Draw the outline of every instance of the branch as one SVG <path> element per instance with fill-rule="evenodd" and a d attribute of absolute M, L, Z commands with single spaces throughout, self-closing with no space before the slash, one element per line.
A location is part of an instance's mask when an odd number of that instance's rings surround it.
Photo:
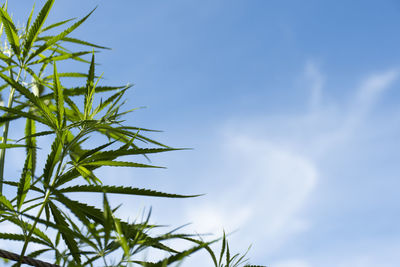
<path fill-rule="evenodd" d="M 25 256 L 24 255 L 22 262 L 22 263 L 27 264 L 31 266 L 42 267 L 61 267 L 58 265 L 48 263 Z M 20 257 L 20 255 L 4 250 L 0 249 L 0 257 L 15 261 L 19 261 Z"/>

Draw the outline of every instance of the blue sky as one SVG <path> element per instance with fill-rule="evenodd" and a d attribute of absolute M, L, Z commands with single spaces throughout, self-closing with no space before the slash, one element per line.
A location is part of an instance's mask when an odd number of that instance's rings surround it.
<path fill-rule="evenodd" d="M 232 248 L 244 252 L 249 244 L 254 244 L 249 254 L 252 263 L 263 264 L 273 267 L 364 266 L 398 267 L 400 243 L 399 170 L 400 102 L 400 3 L 394 0 L 372 1 L 319 1 L 215 0 L 127 1 L 72 0 L 56 2 L 49 20 L 56 21 L 72 17 L 82 17 L 98 4 L 96 12 L 73 36 L 113 48 L 98 55 L 98 72 L 104 72 L 107 84 L 135 84 L 128 97 L 128 105 L 148 107 L 135 112 L 128 120 L 133 125 L 164 130 L 157 138 L 175 147 L 194 147 L 192 151 L 177 152 L 154 157 L 153 163 L 168 166 L 167 170 L 108 169 L 103 174 L 110 183 L 118 176 L 125 184 L 140 185 L 182 193 L 208 193 L 200 198 L 185 201 L 118 198 L 114 201 L 132 201 L 122 211 L 135 217 L 143 206 L 153 206 L 154 220 L 162 224 L 181 225 L 192 221 L 191 230 L 221 234 L 223 228 L 229 232 L 238 229 L 230 238 Z M 10 9 L 14 16 L 25 19 L 33 1 L 10 1 Z M 205 254 L 200 254 L 187 262 L 187 266 L 212 266 Z M 36 1 L 38 7 L 45 1 Z"/>

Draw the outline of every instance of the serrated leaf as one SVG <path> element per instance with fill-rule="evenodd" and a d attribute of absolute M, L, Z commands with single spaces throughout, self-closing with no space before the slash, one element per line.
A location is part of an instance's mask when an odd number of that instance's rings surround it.
<path fill-rule="evenodd" d="M 61 40 L 69 34 L 78 27 L 93 13 L 95 9 L 93 9 L 90 13 L 80 20 L 65 30 L 61 33 L 53 37 L 47 41 L 35 51 L 31 53 L 29 57 L 26 61 L 27 62 L 28 62 L 38 55 L 40 54 L 51 47 L 59 41 Z"/>
<path fill-rule="evenodd" d="M 22 205 L 29 190 L 31 183 L 32 176 L 31 171 L 31 158 L 32 156 L 29 152 L 26 157 L 23 169 L 19 183 L 17 194 L 17 209 L 20 210 Z"/>
<path fill-rule="evenodd" d="M 7 240 L 17 241 L 21 241 L 24 242 L 26 238 L 27 237 L 21 234 L 5 233 L 0 233 L 0 239 Z M 33 237 L 29 239 L 31 242 L 48 246 L 49 244 L 38 238 Z"/>
<path fill-rule="evenodd" d="M 91 111 L 95 89 L 94 83 L 95 69 L 94 61 L 95 59 L 94 53 L 93 52 L 89 69 L 86 86 L 86 91 L 84 99 L 84 118 L 88 120 Z"/>
<path fill-rule="evenodd" d="M 64 229 L 60 228 L 61 235 L 67 246 L 72 256 L 77 263 L 80 264 L 81 262 L 78 246 L 78 245 L 74 238 L 70 233 L 70 231 L 65 231 L 65 228 L 68 228 L 69 226 L 65 220 L 63 215 L 53 203 L 49 202 L 50 209 L 52 213 L 54 220 L 55 221 L 57 225 L 61 225 Z"/>
<path fill-rule="evenodd" d="M 11 18 L 5 10 L 1 9 L 0 10 L 0 14 L 1 20 L 4 26 L 5 31 L 7 36 L 7 39 L 10 44 L 12 49 L 13 49 L 15 55 L 19 58 L 20 54 L 20 41 L 19 39 L 17 30 Z"/>
<path fill-rule="evenodd" d="M 64 24 L 76 19 L 77 18 L 71 18 L 73 19 L 68 19 L 63 21 L 52 24 L 42 29 L 41 32 L 44 32 L 59 26 L 64 25 Z"/>
<path fill-rule="evenodd" d="M 24 112 L 18 109 L 14 108 L 9 108 L 0 106 L 0 110 L 6 111 L 6 112 L 18 115 L 18 116 L 28 118 L 49 126 L 51 125 L 49 122 L 41 117 L 37 116 L 32 113 Z"/>
<path fill-rule="evenodd" d="M 155 197 L 178 198 L 183 198 L 196 197 L 201 195 L 182 195 L 166 193 L 161 192 L 147 189 L 136 188 L 130 187 L 117 186 L 95 185 L 80 185 L 76 186 L 73 186 L 60 189 L 59 192 L 65 193 L 70 192 L 95 192 L 100 193 L 107 192 L 105 193 L 127 194 L 132 195 L 149 196 Z"/>
<path fill-rule="evenodd" d="M 48 155 L 45 166 L 43 172 L 43 181 L 47 186 L 50 182 L 51 176 L 52 178 L 53 171 L 60 158 L 61 153 L 62 149 L 63 143 L 60 137 L 57 136 L 54 140 L 51 147 L 51 151 Z"/>
<path fill-rule="evenodd" d="M 8 210 L 13 211 L 14 211 L 14 208 L 10 201 L 3 195 L 0 195 L 0 204 L 6 207 Z"/>
<path fill-rule="evenodd" d="M 60 79 L 59 81 L 56 65 L 56 62 L 53 62 L 54 70 L 53 74 L 54 84 L 54 90 L 56 101 L 57 114 L 58 120 L 58 124 L 59 128 L 62 128 L 62 123 L 64 119 L 64 102 L 63 89 L 60 83 Z"/>
<path fill-rule="evenodd" d="M 26 122 L 25 133 L 25 138 L 26 142 L 25 143 L 27 147 L 27 154 L 31 155 L 30 160 L 28 167 L 31 173 L 32 178 L 35 176 L 36 164 L 37 149 L 36 144 L 36 137 L 38 136 L 42 136 L 44 132 L 38 133 L 36 133 L 36 128 L 35 121 L 27 118 Z"/>
<path fill-rule="evenodd" d="M 43 58 L 33 62 L 29 62 L 31 63 L 28 65 L 33 65 L 42 63 L 46 63 L 50 62 L 59 61 L 70 59 L 75 59 L 81 61 L 83 60 L 79 57 L 93 52 L 91 51 L 80 51 L 82 52 L 69 53 L 65 53 L 61 55 L 47 57 L 43 57 Z M 86 61 L 84 60 L 84 62 L 88 62 Z"/>
<path fill-rule="evenodd" d="M 110 50 L 111 48 L 106 47 L 98 45 L 82 40 L 75 38 L 68 37 L 64 37 L 64 38 L 60 39 L 65 42 L 69 42 L 71 43 L 83 45 L 93 47 L 95 48 L 106 49 Z M 43 40 L 47 40 L 51 39 L 51 36 L 43 36 L 39 39 Z"/>
<path fill-rule="evenodd" d="M 23 55 L 22 60 L 24 60 L 28 54 L 31 49 L 32 45 L 40 32 L 40 30 L 42 27 L 47 17 L 54 2 L 54 0 L 48 0 L 40 11 L 34 22 L 31 27 L 30 27 L 25 41 Z"/>
<path fill-rule="evenodd" d="M 124 167 L 128 167 L 147 168 L 163 168 L 165 167 L 161 167 L 152 165 L 138 163 L 132 162 L 119 161 L 104 160 L 102 161 L 85 162 L 84 165 L 87 166 L 105 166 Z"/>
<path fill-rule="evenodd" d="M 0 72 L 0 77 L 6 82 L 14 88 L 21 94 L 27 98 L 34 106 L 38 108 L 38 109 L 42 115 L 42 116 L 46 118 L 48 122 L 47 124 L 55 124 L 56 120 L 54 116 L 50 111 L 47 106 L 43 103 L 41 99 L 36 96 L 32 93 L 26 88 L 19 83 Z M 0 107 L 3 108 L 4 110 L 4 107 Z"/>
<path fill-rule="evenodd" d="M 0 144 L 0 149 L 11 148 L 17 148 L 26 147 L 26 145 L 15 144 L 11 144 L 5 143 L 7 144 L 1 143 Z"/>

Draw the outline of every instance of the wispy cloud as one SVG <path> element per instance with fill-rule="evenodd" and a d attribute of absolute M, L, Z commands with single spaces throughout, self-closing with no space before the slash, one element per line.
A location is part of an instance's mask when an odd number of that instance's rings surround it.
<path fill-rule="evenodd" d="M 231 119 L 222 127 L 220 139 L 214 142 L 219 145 L 220 151 L 210 160 L 221 163 L 218 172 L 221 183 L 215 190 L 220 192 L 209 198 L 194 210 L 190 209 L 186 214 L 186 220 L 193 222 L 193 228 L 205 232 L 220 234 L 223 228 L 229 231 L 240 229 L 232 238 L 244 244 L 255 243 L 254 254 L 258 259 L 274 253 L 289 239 L 299 233 L 310 230 L 312 222 L 303 212 L 307 207 L 309 198 L 318 188 L 319 179 L 324 179 L 327 173 L 322 173 L 320 167 L 321 156 L 333 161 L 336 159 L 329 156 L 330 151 L 338 147 L 344 147 L 356 137 L 358 127 L 363 124 L 379 96 L 393 85 L 399 75 L 398 70 L 390 70 L 369 75 L 354 92 L 352 99 L 344 104 L 339 101 L 330 103 L 325 107 L 321 105 L 324 76 L 316 64 L 310 62 L 306 64 L 304 75 L 310 82 L 310 108 L 296 114 L 286 114 L 271 116 L 260 116 L 256 118 L 239 118 Z M 276 266 L 310 266 L 307 262 L 299 260 L 278 263 Z"/>

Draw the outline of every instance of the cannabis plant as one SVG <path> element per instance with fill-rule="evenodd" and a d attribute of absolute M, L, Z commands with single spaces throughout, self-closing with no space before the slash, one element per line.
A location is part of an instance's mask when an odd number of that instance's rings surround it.
<path fill-rule="evenodd" d="M 137 159 L 151 154 L 177 150 L 149 138 L 148 134 L 151 130 L 124 124 L 123 117 L 134 110 L 124 110 L 123 96 L 131 86 L 105 86 L 101 77 L 96 74 L 95 49 L 101 50 L 107 48 L 69 36 L 72 32 L 88 19 L 94 10 L 79 20 L 66 20 L 46 26 L 44 24 L 55 0 L 48 0 L 33 20 L 33 8 L 24 27 L 17 27 L 7 10 L 7 3 L 0 8 L 0 37 L 3 43 L 0 55 L 0 95 L 2 100 L 0 121 L 3 131 L 0 146 L 0 239 L 21 242 L 21 251 L 8 251 L 0 242 L 0 256 L 15 262 L 14 267 L 25 263 L 35 266 L 128 266 L 132 265 L 151 266 L 166 266 L 179 261 L 201 249 L 212 250 L 208 247 L 212 242 L 204 242 L 198 237 L 170 231 L 163 234 L 152 234 L 151 230 L 158 226 L 149 223 L 150 212 L 142 221 L 129 222 L 117 217 L 115 213 L 118 207 L 112 207 L 108 199 L 109 194 L 122 194 L 169 198 L 185 198 L 190 196 L 155 191 L 150 189 L 129 187 L 116 184 L 106 185 L 98 170 L 104 166 L 144 168 L 159 168 Z M 5 177 L 6 153 L 7 149 L 25 149 L 25 159 L 21 161 L 19 177 Z M 94 206 L 77 199 L 75 194 L 70 193 L 98 194 L 104 199 L 101 207 Z M 70 60 L 87 65 L 87 72 L 58 72 Z M 167 256 L 156 263 L 143 260 L 145 252 L 151 249 L 162 250 Z M 174 239 L 186 240 L 193 245 L 186 250 L 178 251 L 164 243 Z M 10 138 L 9 133 L 12 124 L 21 127 L 21 122 L 25 125 L 21 135 Z M 48 144 L 41 153 L 48 151 L 45 162 L 38 162 L 39 147 L 41 143 Z M 5 223 L 11 223 L 20 230 L 12 233 L 3 232 L 1 226 Z M 39 261 L 42 256 L 54 258 L 54 265 Z M 82 49 L 72 50 L 69 44 L 78 45 Z M 230 266 L 229 249 L 226 266 Z M 66 86 L 65 78 L 73 78 Z M 50 33 L 64 27 L 55 34 Z M 225 252 L 225 236 L 223 242 Z"/>

